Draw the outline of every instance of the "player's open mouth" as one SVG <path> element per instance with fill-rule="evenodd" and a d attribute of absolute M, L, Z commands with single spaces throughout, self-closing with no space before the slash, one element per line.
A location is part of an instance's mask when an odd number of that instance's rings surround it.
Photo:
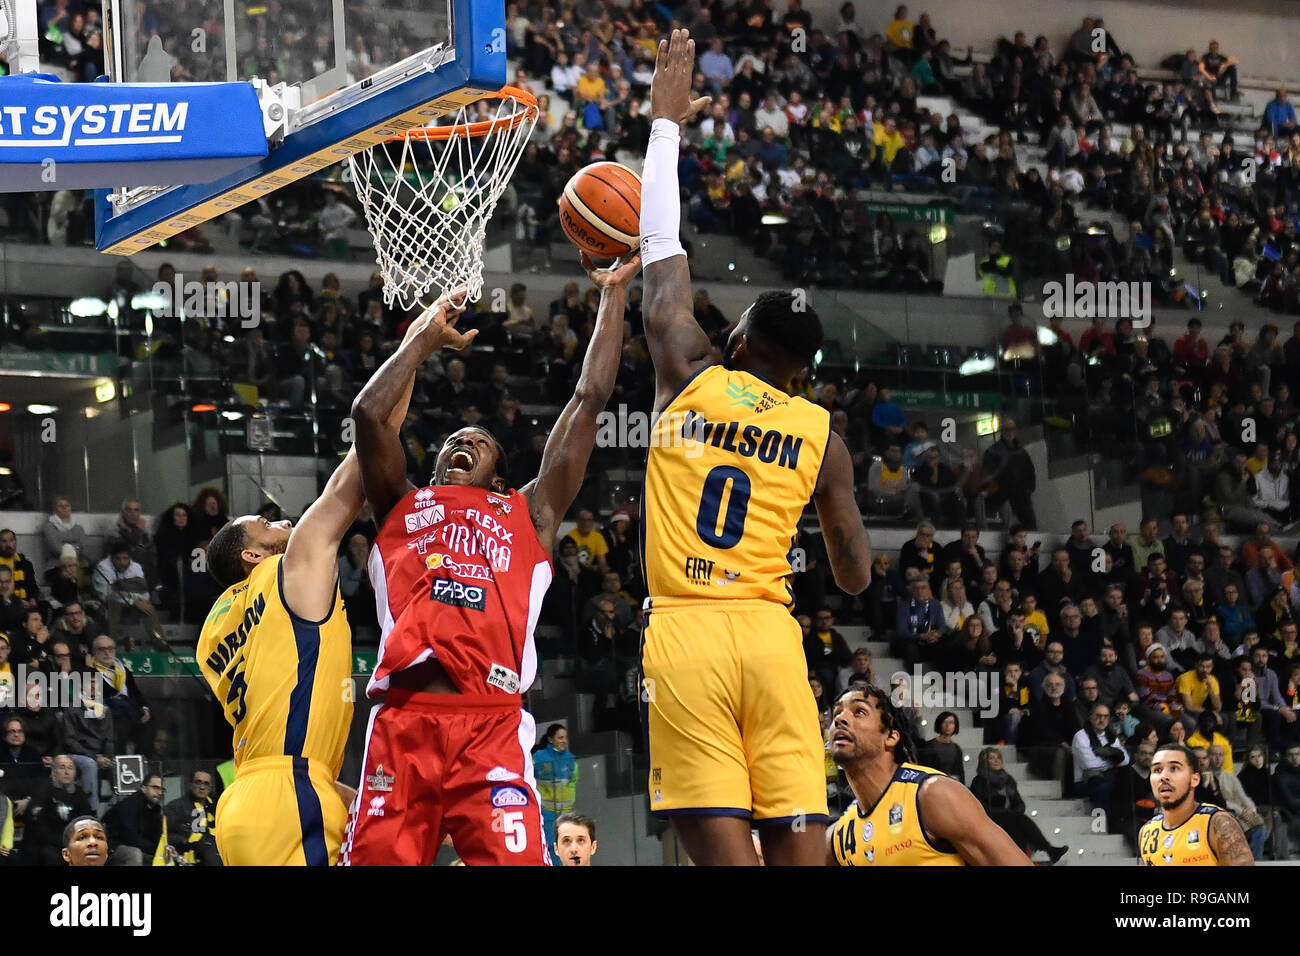
<path fill-rule="evenodd" d="M 451 454 L 448 460 L 448 466 L 447 470 L 449 474 L 458 471 L 468 474 L 472 471 L 475 463 L 473 457 L 468 451 L 462 450 L 457 450 Z"/>
<path fill-rule="evenodd" d="M 853 739 L 851 735 L 846 732 L 841 732 L 833 733 L 831 740 L 832 745 L 840 743 L 849 744 L 853 744 Z"/>

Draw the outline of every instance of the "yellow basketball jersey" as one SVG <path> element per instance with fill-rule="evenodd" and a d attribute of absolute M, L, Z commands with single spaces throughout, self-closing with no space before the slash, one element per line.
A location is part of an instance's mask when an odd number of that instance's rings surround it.
<path fill-rule="evenodd" d="M 906 762 L 898 767 L 889 785 L 873 807 L 864 812 L 855 801 L 832 827 L 831 839 L 834 856 L 839 866 L 964 866 L 965 862 L 947 841 L 930 838 L 925 832 L 919 806 L 919 788 L 929 776 L 944 776 L 938 770 Z"/>
<path fill-rule="evenodd" d="M 790 553 L 797 524 L 815 489 L 830 433 L 829 412 L 803 399 L 791 396 L 748 373 L 713 365 L 700 370 L 663 410 L 650 441 L 642 516 L 643 564 L 650 598 L 755 600 L 792 605 Z"/>
<path fill-rule="evenodd" d="M 308 622 L 294 615 L 284 600 L 280 554 L 260 562 L 246 579 L 223 593 L 203 625 L 196 654 L 199 665 L 234 730 L 233 749 L 236 770 L 250 760 L 273 756 L 303 758 L 326 767 L 334 780 L 339 772 L 352 716 L 351 656 L 350 633 L 338 587 L 330 614 L 320 622 Z"/>
<path fill-rule="evenodd" d="M 1163 814 L 1158 813 L 1142 827 L 1139 836 L 1140 856 L 1145 864 L 1151 866 L 1218 866 L 1219 862 L 1210 844 L 1209 837 L 1210 822 L 1214 814 L 1223 811 L 1218 807 L 1206 804 L 1198 804 L 1196 811 L 1179 827 L 1168 830 L 1164 825 Z"/>

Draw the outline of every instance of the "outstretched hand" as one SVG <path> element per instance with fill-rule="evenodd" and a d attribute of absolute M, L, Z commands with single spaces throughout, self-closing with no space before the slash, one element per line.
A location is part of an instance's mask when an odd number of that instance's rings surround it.
<path fill-rule="evenodd" d="M 711 97 L 707 96 L 692 100 L 690 96 L 695 64 L 695 44 L 686 29 L 673 30 L 669 41 L 660 41 L 651 88 L 651 120 L 665 118 L 681 125 L 686 124 L 711 103 Z"/>
<path fill-rule="evenodd" d="M 640 252 L 638 250 L 618 260 L 606 269 L 599 269 L 587 253 L 581 252 L 581 262 L 591 282 L 603 292 L 607 288 L 625 288 L 640 271 Z"/>
<path fill-rule="evenodd" d="M 478 334 L 478 329 L 472 329 L 467 332 L 458 331 L 455 327 L 459 317 L 468 305 L 466 288 L 462 286 L 441 296 L 408 327 L 403 345 L 419 336 L 422 350 L 427 349 L 426 355 L 430 355 L 444 348 L 460 351 L 467 347 Z"/>

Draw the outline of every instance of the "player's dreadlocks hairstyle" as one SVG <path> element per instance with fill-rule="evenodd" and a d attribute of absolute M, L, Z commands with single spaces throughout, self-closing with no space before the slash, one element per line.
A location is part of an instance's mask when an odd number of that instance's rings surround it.
<path fill-rule="evenodd" d="M 916 747 L 901 708 L 895 705 L 887 691 L 872 685 L 854 685 L 842 692 L 837 700 L 851 693 L 860 693 L 874 701 L 880 716 L 882 727 L 887 731 L 892 730 L 898 732 L 899 738 L 893 752 L 896 764 L 916 762 Z"/>
<path fill-rule="evenodd" d="M 207 548 L 207 566 L 210 574 L 223 589 L 228 588 L 242 580 L 246 576 L 242 556 L 246 541 L 244 528 L 231 519 L 214 535 Z"/>
<path fill-rule="evenodd" d="M 750 328 L 762 341 L 802 364 L 811 363 L 822 345 L 824 335 L 821 321 L 816 312 L 800 298 L 787 291 L 769 291 L 759 295 L 749 310 L 748 317 Z"/>

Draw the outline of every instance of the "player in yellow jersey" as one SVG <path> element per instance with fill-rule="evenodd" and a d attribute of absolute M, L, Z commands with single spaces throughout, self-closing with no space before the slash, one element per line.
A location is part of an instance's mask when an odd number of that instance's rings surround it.
<path fill-rule="evenodd" d="M 233 727 L 234 781 L 218 802 L 215 838 L 225 865 L 332 865 L 336 863 L 354 790 L 337 782 L 353 711 L 351 637 L 337 581 L 337 552 L 342 536 L 361 511 L 365 499 L 355 446 L 296 526 L 250 514 L 230 520 L 213 538 L 207 552 L 208 570 L 225 589 L 202 628 L 197 655 L 199 666 Z M 426 330 L 438 336 L 439 347 L 461 348 L 474 337 L 456 331 L 446 297 L 411 324 L 407 338 Z M 413 374 L 389 420 L 395 429 L 404 421 L 414 380 Z"/>
<path fill-rule="evenodd" d="M 1196 801 L 1194 792 L 1200 781 L 1196 756 L 1183 744 L 1171 743 L 1158 747 L 1151 764 L 1150 777 L 1152 791 L 1160 811 L 1140 829 L 1138 841 L 1139 854 L 1144 864 L 1152 866 L 1254 866 L 1254 860 L 1244 833 L 1232 814 L 1218 807 Z"/>
<path fill-rule="evenodd" d="M 681 29 L 660 46 L 652 88 L 653 124 L 643 176 L 641 234 L 647 342 L 656 371 L 657 432 L 649 450 L 643 505 L 642 543 L 648 598 L 642 660 L 651 766 L 651 810 L 670 820 L 687 853 L 699 865 L 756 865 L 751 825 L 758 828 L 767 865 L 821 865 L 827 811 L 823 741 L 803 655 L 800 628 L 791 616 L 791 546 L 804 506 L 815 501 L 837 585 L 858 594 L 870 582 L 871 546 L 853 495 L 852 464 L 844 442 L 831 431 L 828 411 L 790 394 L 791 382 L 810 365 L 823 340 L 820 320 L 800 295 L 765 293 L 745 312 L 727 343 L 722 364 L 712 364 L 710 342 L 694 318 L 688 263 L 679 239 L 680 213 L 676 172 L 680 127 L 709 102 L 690 98 L 695 45 Z"/>
<path fill-rule="evenodd" d="M 1029 859 L 1002 829 L 990 819 L 979 802 L 963 784 L 939 771 L 913 763 L 913 743 L 903 719 L 883 689 L 854 687 L 842 693 L 835 703 L 831 726 L 831 753 L 844 772 L 856 799 L 828 832 L 824 856 L 828 866 L 892 866 L 1031 865 Z"/>

